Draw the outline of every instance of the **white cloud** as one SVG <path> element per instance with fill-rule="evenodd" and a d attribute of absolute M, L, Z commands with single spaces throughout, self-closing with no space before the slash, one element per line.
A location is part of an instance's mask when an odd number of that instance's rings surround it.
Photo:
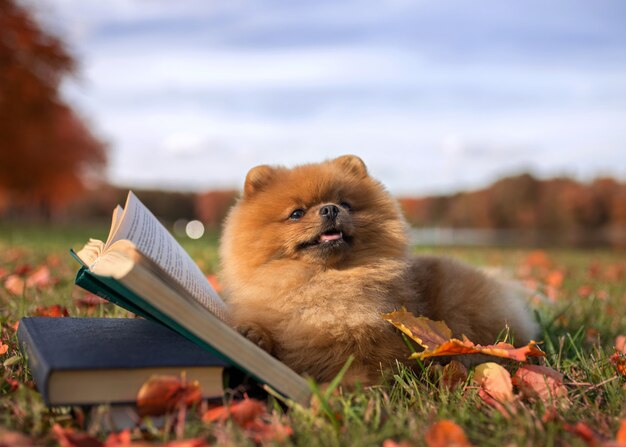
<path fill-rule="evenodd" d="M 111 178 L 118 183 L 194 188 L 239 186 L 249 167 L 263 163 L 293 164 L 323 159 L 345 153 L 358 153 L 369 163 L 371 171 L 396 192 L 444 191 L 483 184 L 501 173 L 530 168 L 541 174 L 568 172 L 585 178 L 599 172 L 626 176 L 626 134 L 622 121 L 626 113 L 626 70 L 615 43 L 622 32 L 609 14 L 589 13 L 581 2 L 572 7 L 567 20 L 536 5 L 527 12 L 500 6 L 461 19 L 449 11 L 471 7 L 458 2 L 396 4 L 390 9 L 372 3 L 367 7 L 330 2 L 300 6 L 257 3 L 154 0 L 150 3 L 122 0 L 101 3 L 78 0 L 47 0 L 47 21 L 65 32 L 82 57 L 84 83 L 66 85 L 67 96 L 83 110 L 112 143 Z"/>

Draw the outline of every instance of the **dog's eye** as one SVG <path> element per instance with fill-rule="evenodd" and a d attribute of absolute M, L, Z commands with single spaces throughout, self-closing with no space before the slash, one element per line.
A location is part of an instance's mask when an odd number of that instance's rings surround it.
<path fill-rule="evenodd" d="M 305 212 L 303 209 L 296 209 L 290 214 L 289 219 L 294 220 L 298 220 L 304 216 Z"/>
<path fill-rule="evenodd" d="M 351 211 L 352 210 L 352 206 L 347 202 L 343 201 L 341 203 L 340 201 L 340 206 L 347 210 L 347 211 Z"/>

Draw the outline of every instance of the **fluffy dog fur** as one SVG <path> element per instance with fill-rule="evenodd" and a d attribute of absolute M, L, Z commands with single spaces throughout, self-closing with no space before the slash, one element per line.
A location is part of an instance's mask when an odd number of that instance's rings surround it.
<path fill-rule="evenodd" d="M 248 172 L 242 197 L 231 211 L 225 223 L 220 249 L 222 281 L 235 324 L 242 333 L 298 372 L 325 383 L 335 376 L 351 354 L 355 357 L 347 380 L 370 384 L 380 381 L 382 369 L 407 359 L 409 353 L 399 333 L 381 317 L 382 313 L 405 307 L 415 314 L 446 322 L 456 336 L 465 335 L 476 343 L 490 344 L 507 325 L 518 343 L 526 343 L 537 330 L 522 301 L 504 286 L 475 269 L 454 260 L 438 257 L 410 257 L 406 225 L 396 202 L 378 181 L 369 176 L 362 160 L 355 156 L 344 156 L 324 163 L 303 165 L 293 168 L 259 166 Z"/>

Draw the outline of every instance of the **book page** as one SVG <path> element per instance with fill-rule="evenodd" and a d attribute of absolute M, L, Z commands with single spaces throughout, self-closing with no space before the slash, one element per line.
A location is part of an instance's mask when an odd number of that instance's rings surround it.
<path fill-rule="evenodd" d="M 107 243 L 107 247 L 120 240 L 129 240 L 135 245 L 136 249 L 164 270 L 177 283 L 201 304 L 225 322 L 227 313 L 225 304 L 212 287 L 204 275 L 188 254 L 158 220 L 139 200 L 131 191 L 128 195 L 127 201 L 122 215 Z"/>
<path fill-rule="evenodd" d="M 123 209 L 120 205 L 116 205 L 118 206 L 113 210 L 112 217 L 111 225 L 109 233 L 105 242 L 105 246 L 109 246 L 111 240 L 114 236 L 119 226 L 120 221 L 123 214 Z"/>

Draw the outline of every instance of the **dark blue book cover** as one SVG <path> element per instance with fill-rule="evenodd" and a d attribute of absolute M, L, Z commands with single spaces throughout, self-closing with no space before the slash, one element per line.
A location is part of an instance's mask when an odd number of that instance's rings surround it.
<path fill-rule="evenodd" d="M 199 380 L 205 398 L 221 397 L 223 392 L 222 371 L 228 364 L 218 357 L 164 326 L 150 320 L 125 318 L 62 318 L 28 317 L 21 320 L 17 335 L 22 352 L 26 355 L 29 367 L 37 388 L 48 405 L 78 405 L 133 402 L 142 383 L 154 374 L 171 374 L 180 375 L 184 370 L 188 380 Z"/>

